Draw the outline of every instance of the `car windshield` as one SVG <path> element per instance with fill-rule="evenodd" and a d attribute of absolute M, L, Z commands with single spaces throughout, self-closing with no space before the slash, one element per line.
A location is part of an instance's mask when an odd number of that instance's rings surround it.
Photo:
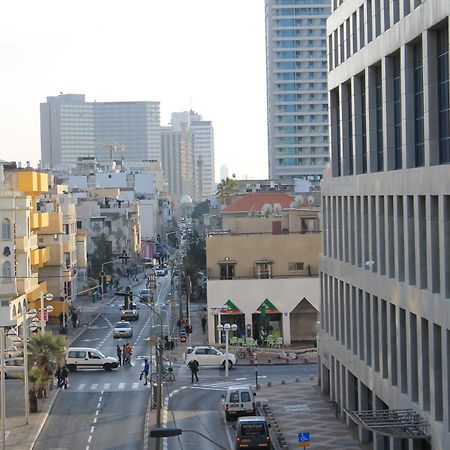
<path fill-rule="evenodd" d="M 241 435 L 243 436 L 260 435 L 264 435 L 265 433 L 265 428 L 264 424 L 260 423 L 254 423 L 256 424 L 251 423 L 253 424 L 242 424 L 241 427 Z"/>
<path fill-rule="evenodd" d="M 116 326 L 116 328 L 128 328 L 130 327 L 129 323 L 117 323 Z"/>

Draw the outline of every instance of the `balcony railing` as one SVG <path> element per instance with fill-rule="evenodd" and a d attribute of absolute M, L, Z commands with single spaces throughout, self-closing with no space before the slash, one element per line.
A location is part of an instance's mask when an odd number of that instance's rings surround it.
<path fill-rule="evenodd" d="M 276 275 L 272 274 L 269 278 L 256 275 L 246 276 L 223 277 L 217 276 L 208 276 L 207 279 L 210 280 L 222 280 L 226 281 L 243 280 L 252 280 L 259 279 L 263 280 L 272 279 L 284 279 L 307 278 L 318 278 L 318 274 L 294 274 L 290 275 L 285 274 L 281 275 Z"/>
<path fill-rule="evenodd" d="M 30 221 L 30 225 L 31 229 L 35 230 L 36 229 L 40 229 L 48 226 L 49 224 L 49 214 L 46 212 L 38 212 L 34 213 L 31 213 Z"/>

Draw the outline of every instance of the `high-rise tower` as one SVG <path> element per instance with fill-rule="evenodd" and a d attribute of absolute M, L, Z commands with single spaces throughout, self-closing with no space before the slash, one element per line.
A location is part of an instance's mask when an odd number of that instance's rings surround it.
<path fill-rule="evenodd" d="M 266 48 L 267 70 L 269 179 L 286 179 L 299 178 L 320 179 L 329 161 L 328 131 L 327 74 L 326 41 L 326 19 L 330 12 L 330 0 L 266 0 Z"/>

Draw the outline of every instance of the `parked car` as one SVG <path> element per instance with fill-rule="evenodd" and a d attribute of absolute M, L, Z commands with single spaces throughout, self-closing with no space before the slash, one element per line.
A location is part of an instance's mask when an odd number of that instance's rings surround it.
<path fill-rule="evenodd" d="M 195 359 L 199 364 L 200 367 L 205 366 L 217 366 L 225 368 L 226 360 L 226 354 L 215 348 L 210 346 L 198 346 L 194 347 L 187 347 L 187 351 L 183 354 L 183 358 L 186 364 Z M 228 353 L 228 367 L 231 368 L 236 365 L 237 361 L 236 355 L 232 353 Z"/>
<path fill-rule="evenodd" d="M 119 366 L 118 358 L 104 355 L 100 350 L 94 348 L 82 347 L 69 347 L 66 353 L 66 364 L 69 371 L 75 371 L 79 369 L 102 369 L 106 371 L 110 371 Z"/>
<path fill-rule="evenodd" d="M 223 397 L 223 406 L 226 420 L 228 421 L 240 415 L 256 415 L 256 404 L 254 398 L 256 394 L 250 385 L 237 385 L 235 386 L 229 386 L 226 393 Z"/>
<path fill-rule="evenodd" d="M 131 337 L 133 336 L 133 329 L 129 322 L 127 321 L 121 321 L 117 322 L 114 328 L 113 335 L 114 338 Z"/>
<path fill-rule="evenodd" d="M 24 363 L 23 358 L 19 357 L 11 357 L 13 358 L 9 358 L 5 359 L 5 368 L 4 366 L 5 374 L 5 379 L 14 378 L 22 378 L 24 374 Z"/>
<path fill-rule="evenodd" d="M 272 449 L 270 434 L 269 433 L 269 426 L 264 416 L 245 416 L 239 418 L 235 427 L 232 427 L 236 429 L 236 449 Z"/>

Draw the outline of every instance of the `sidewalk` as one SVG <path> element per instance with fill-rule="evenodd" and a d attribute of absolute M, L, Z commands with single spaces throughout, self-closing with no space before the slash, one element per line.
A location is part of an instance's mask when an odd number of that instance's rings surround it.
<path fill-rule="evenodd" d="M 8 387 L 6 387 L 6 407 L 7 411 L 6 424 L 6 450 L 32 450 L 35 443 L 45 423 L 58 394 L 59 390 L 55 387 L 47 392 L 48 398 L 38 400 L 38 413 L 29 413 L 29 424 L 25 426 L 25 418 L 23 407 L 20 410 L 20 414 L 8 416 L 8 405 L 17 404 L 24 405 L 24 394 L 23 383 L 21 383 L 21 389 L 13 392 L 8 392 Z M 79 326 L 74 329 L 69 317 L 68 332 L 65 336 L 67 348 L 89 326 L 108 305 L 113 299 L 115 290 L 107 293 L 103 298 L 94 303 L 91 297 L 79 297 L 74 303 L 78 309 Z M 55 335 L 59 334 L 59 324 L 51 324 L 46 325 L 46 331 L 50 331 Z M 129 285 L 133 286 L 137 284 L 130 279 L 122 279 L 119 290 Z M 142 282 L 142 273 L 139 277 L 139 282 Z"/>
<path fill-rule="evenodd" d="M 257 393 L 256 400 L 260 402 L 260 412 L 270 420 L 272 439 L 276 450 L 281 449 L 290 449 L 299 448 L 298 439 L 298 432 L 309 432 L 311 436 L 311 446 L 316 450 L 369 450 L 371 447 L 358 441 L 354 428 L 350 429 L 341 421 L 336 418 L 335 409 L 331 407 L 327 397 L 321 394 L 316 377 L 312 377 L 270 386 L 266 382 Z M 279 442 L 277 436 L 282 436 Z"/>

